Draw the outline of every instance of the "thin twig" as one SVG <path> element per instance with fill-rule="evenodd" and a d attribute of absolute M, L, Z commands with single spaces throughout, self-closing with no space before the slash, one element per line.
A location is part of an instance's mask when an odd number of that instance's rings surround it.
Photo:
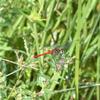
<path fill-rule="evenodd" d="M 56 90 L 51 94 L 63 93 L 62 92 L 74 91 L 76 89 L 74 88 L 68 88 L 68 89 Z M 89 85 L 91 84 L 88 85 L 80 86 L 79 89 L 83 89 L 88 88 L 100 86 L 100 84 L 93 84 Z"/>
<path fill-rule="evenodd" d="M 19 82 L 21 77 L 22 77 L 23 73 L 23 71 L 22 69 L 19 75 L 18 79 L 12 89 L 7 98 L 7 100 L 9 100 L 9 98 L 10 98 L 12 94 Z"/>
<path fill-rule="evenodd" d="M 5 77 L 7 77 L 15 73 L 16 73 L 22 69 L 22 68 L 19 69 L 14 71 L 4 76 Z"/>
<path fill-rule="evenodd" d="M 1 60 L 11 63 L 16 65 L 20 65 L 19 64 L 13 61 L 3 58 L 0 57 Z"/>
<path fill-rule="evenodd" d="M 31 69 L 39 70 L 37 68 L 34 67 L 31 67 L 33 64 L 25 65 L 26 64 L 22 65 L 22 67 L 8 74 L 3 77 L 7 77 L 23 69 L 23 68 L 31 68 Z M 15 62 L 4 58 L 0 58 L 1 60 L 20 66 L 21 65 Z M 27 66 L 29 66 L 27 67 Z M 30 66 L 30 67 L 29 67 Z"/>

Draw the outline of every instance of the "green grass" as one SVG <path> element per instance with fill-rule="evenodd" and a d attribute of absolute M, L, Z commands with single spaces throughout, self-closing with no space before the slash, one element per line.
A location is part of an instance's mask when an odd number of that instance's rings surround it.
<path fill-rule="evenodd" d="M 95 99 L 100 100 L 100 1 L 98 0 L 56 0 L 0 0 L 0 100 L 68 100 L 72 99 L 81 100 L 93 100 Z M 40 54 L 47 51 L 55 48 L 55 47 L 59 48 L 63 48 L 63 54 L 59 53 L 55 55 L 47 55 L 34 59 L 33 58 L 34 55 Z"/>

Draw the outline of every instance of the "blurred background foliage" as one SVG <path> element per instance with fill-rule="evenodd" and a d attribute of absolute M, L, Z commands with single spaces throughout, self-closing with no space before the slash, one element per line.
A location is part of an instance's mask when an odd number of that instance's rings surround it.
<path fill-rule="evenodd" d="M 100 100 L 100 90 L 99 86 L 100 80 L 100 1 L 98 0 L 39 0 L 0 0 L 0 100 L 74 100 L 76 97 L 76 100 L 93 100 L 95 99 Z M 56 47 L 65 49 L 64 50 L 63 54 L 54 56 L 48 55 L 39 58 L 33 59 L 33 55 L 39 54 Z M 60 65 L 60 58 L 64 59 L 64 63 Z M 88 84 L 87 88 L 81 89 L 79 88 Z M 57 66 L 59 70 L 57 70 Z"/>

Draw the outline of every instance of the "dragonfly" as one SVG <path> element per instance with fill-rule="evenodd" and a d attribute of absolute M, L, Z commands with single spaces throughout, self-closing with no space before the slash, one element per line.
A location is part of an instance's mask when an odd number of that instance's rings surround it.
<path fill-rule="evenodd" d="M 61 70 L 63 65 L 66 63 L 66 64 L 70 64 L 73 63 L 73 59 L 76 58 L 74 56 L 70 58 L 67 58 L 67 61 L 64 56 L 61 56 L 64 55 L 64 49 L 60 48 L 55 48 L 51 50 L 49 50 L 41 54 L 38 54 L 32 57 L 35 58 L 33 59 L 38 58 L 42 56 L 44 56 L 49 54 L 55 56 L 60 55 L 58 58 L 59 58 L 56 64 L 56 67 L 57 71 Z"/>
<path fill-rule="evenodd" d="M 32 57 L 34 58 L 38 58 L 42 56 L 49 55 L 47 54 L 55 55 L 63 53 L 64 50 L 61 48 L 55 48 L 51 50 L 48 50 L 48 51 L 41 54 L 39 54 Z"/>

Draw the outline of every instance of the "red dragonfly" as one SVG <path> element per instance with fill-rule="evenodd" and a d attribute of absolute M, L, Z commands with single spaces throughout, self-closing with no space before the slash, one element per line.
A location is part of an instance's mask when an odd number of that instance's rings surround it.
<path fill-rule="evenodd" d="M 66 64 L 72 64 L 73 62 L 74 57 L 75 59 L 74 55 L 72 58 L 68 58 L 67 60 L 63 57 L 60 56 L 60 58 L 58 62 L 56 63 L 56 67 L 57 71 L 61 70 L 63 65 Z M 57 55 L 61 54 L 61 56 L 64 50 L 61 48 L 54 48 L 56 49 L 48 50 L 48 51 L 41 54 L 40 54 L 33 56 L 33 58 L 37 58 L 42 56 L 50 54 L 53 55 Z"/>
<path fill-rule="evenodd" d="M 59 48 L 54 48 L 56 49 L 48 50 L 48 51 L 41 54 L 40 54 L 33 56 L 33 58 L 37 58 L 48 54 L 55 55 L 60 53 L 63 52 L 63 49 Z"/>

